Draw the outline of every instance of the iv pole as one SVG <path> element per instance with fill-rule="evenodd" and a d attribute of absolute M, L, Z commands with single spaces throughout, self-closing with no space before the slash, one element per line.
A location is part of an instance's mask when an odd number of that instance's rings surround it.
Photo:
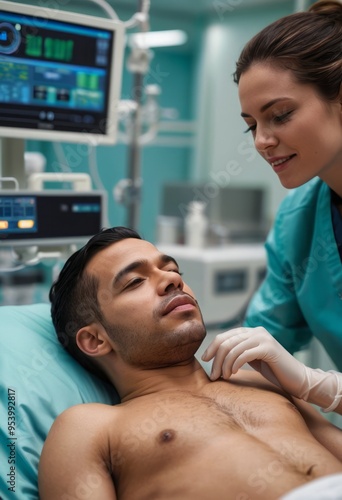
<path fill-rule="evenodd" d="M 131 141 L 129 150 L 128 171 L 128 177 L 131 182 L 128 188 L 127 211 L 127 223 L 128 227 L 137 230 L 139 226 L 140 207 L 141 195 L 141 178 L 140 174 L 141 166 L 141 152 L 139 142 L 141 119 L 141 94 L 140 90 L 143 82 L 143 76 L 140 72 L 133 75 L 133 89 L 138 89 L 134 92 L 136 94 L 134 99 L 136 106 L 132 116 L 133 122 Z"/>
<path fill-rule="evenodd" d="M 135 230 L 139 230 L 139 218 L 141 195 L 141 187 L 142 181 L 140 173 L 141 159 L 141 137 L 142 115 L 142 103 L 144 76 L 149 71 L 150 55 L 148 47 L 138 46 L 132 46 L 132 51 L 128 61 L 128 69 L 133 75 L 132 99 L 129 104 L 130 112 L 129 148 L 128 171 L 128 178 L 120 180 L 113 192 L 116 201 L 125 205 L 127 209 L 127 226 Z M 146 33 L 149 29 L 149 18 L 150 0 L 138 0 L 138 10 L 130 20 L 124 22 L 126 29 L 133 28 L 139 26 L 141 32 Z M 105 9 L 111 18 L 119 19 L 115 12 L 106 0 L 91 0 Z"/>
<path fill-rule="evenodd" d="M 128 67 L 133 74 L 133 85 L 132 89 L 134 106 L 134 110 L 132 114 L 132 126 L 129 151 L 128 172 L 129 183 L 127 187 L 127 195 L 126 199 L 127 209 L 127 226 L 138 231 L 139 227 L 140 205 L 141 197 L 141 147 L 140 143 L 141 127 L 142 101 L 144 77 L 148 70 L 150 57 L 148 48 L 134 47 L 128 63 Z M 141 22 L 140 27 L 143 33 L 149 31 L 148 15 L 149 3 L 143 0 L 139 0 L 138 10 L 142 15 L 143 22 Z"/>

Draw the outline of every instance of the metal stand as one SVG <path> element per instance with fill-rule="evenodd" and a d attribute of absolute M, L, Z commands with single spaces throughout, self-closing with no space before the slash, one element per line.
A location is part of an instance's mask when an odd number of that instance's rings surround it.
<path fill-rule="evenodd" d="M 141 130 L 141 117 L 142 95 L 142 88 L 144 77 L 143 73 L 134 73 L 133 78 L 134 83 L 133 87 L 135 98 L 136 107 L 133 113 L 133 121 L 132 134 L 129 152 L 128 176 L 131 181 L 127 188 L 127 226 L 138 231 L 139 226 L 140 216 L 141 190 L 142 181 L 141 178 L 141 149 L 139 141 Z"/>
<path fill-rule="evenodd" d="M 148 71 L 151 56 L 148 48 L 142 47 L 134 46 L 127 64 L 129 70 L 133 75 L 132 98 L 133 110 L 131 114 L 131 125 L 129 133 L 129 150 L 128 179 L 121 181 L 121 186 L 118 187 L 117 192 L 119 193 L 117 201 L 126 205 L 127 211 L 127 226 L 135 230 L 139 230 L 139 221 L 141 197 L 141 187 L 142 183 L 141 174 L 141 144 L 142 120 L 142 105 L 144 77 Z M 139 26 L 142 33 L 148 31 L 149 27 L 147 13 L 148 15 L 149 3 L 145 0 L 139 0 L 138 8 L 142 21 Z"/>

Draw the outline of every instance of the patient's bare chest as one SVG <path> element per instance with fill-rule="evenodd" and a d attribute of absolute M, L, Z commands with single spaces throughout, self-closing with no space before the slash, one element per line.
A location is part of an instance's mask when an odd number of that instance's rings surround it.
<path fill-rule="evenodd" d="M 164 454 L 168 446 L 175 452 L 175 448 L 194 447 L 215 438 L 216 436 L 234 439 L 236 433 L 248 433 L 261 435 L 267 432 L 273 432 L 274 427 L 278 428 L 282 421 L 289 423 L 289 418 L 300 418 L 293 406 L 284 398 L 278 394 L 267 393 L 253 388 L 242 388 L 216 389 L 203 394 L 198 394 L 182 391 L 169 391 L 144 403 L 133 405 L 125 416 L 123 430 L 120 434 L 120 446 L 128 453 L 135 454 L 145 448 L 144 453 L 148 452 L 149 446 L 154 452 L 161 446 Z"/>
<path fill-rule="evenodd" d="M 280 475 L 289 489 L 303 483 L 310 474 L 333 473 L 340 470 L 331 458 L 313 438 L 297 409 L 284 397 L 278 393 L 258 388 L 221 383 L 213 385 L 198 393 L 182 391 L 168 391 L 123 406 L 119 434 L 115 428 L 115 437 L 111 455 L 114 481 L 117 486 L 118 498 L 212 498 L 212 493 L 220 484 L 223 494 L 217 492 L 217 498 L 228 498 L 225 493 L 230 490 L 231 498 L 235 498 L 245 483 L 253 492 L 259 473 L 271 470 L 276 481 L 267 487 L 283 487 L 279 480 Z M 286 490 L 282 489 L 268 494 L 268 498 L 277 498 Z M 134 496 L 138 490 L 139 496 Z"/>

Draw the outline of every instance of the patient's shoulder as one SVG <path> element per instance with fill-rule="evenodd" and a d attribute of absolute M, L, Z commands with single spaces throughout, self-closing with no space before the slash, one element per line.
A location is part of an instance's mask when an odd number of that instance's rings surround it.
<path fill-rule="evenodd" d="M 244 380 L 257 383 L 260 382 L 265 379 L 260 373 L 251 368 L 252 369 L 247 369 L 241 368 L 237 373 L 232 375 L 230 380 L 242 381 Z"/>
<path fill-rule="evenodd" d="M 90 404 L 82 404 L 71 407 L 60 414 L 54 422 L 51 428 L 43 447 L 39 464 L 39 488 L 43 493 L 42 498 L 76 498 L 76 497 L 62 494 L 69 489 L 74 492 L 79 488 L 78 484 L 87 484 L 87 474 L 100 471 L 103 481 L 102 485 L 107 488 L 113 488 L 112 482 L 107 486 L 108 468 L 111 446 L 108 438 L 110 417 L 115 419 L 115 407 L 106 404 Z M 96 496 L 96 498 L 117 498 L 113 496 Z M 113 438 L 113 445 L 117 444 Z M 78 494 L 77 498 L 82 498 Z"/>
<path fill-rule="evenodd" d="M 78 404 L 70 407 L 62 412 L 56 419 L 66 421 L 80 418 L 88 418 L 95 415 L 100 414 L 105 414 L 112 411 L 115 406 L 113 406 L 101 403 L 86 403 L 82 404 Z"/>
<path fill-rule="evenodd" d="M 103 428 L 105 424 L 116 419 L 116 407 L 111 405 L 96 403 L 87 403 L 85 404 L 79 404 L 71 407 L 62 412 L 55 420 L 50 430 L 49 435 L 71 434 L 74 436 L 79 436 L 86 433 L 88 435 L 94 435 Z"/>
<path fill-rule="evenodd" d="M 241 385 L 247 385 L 249 386 L 280 393 L 283 394 L 285 393 L 282 390 L 274 384 L 269 381 L 258 372 L 253 369 L 240 369 L 236 374 L 231 376 L 229 380 L 234 383 Z"/>
<path fill-rule="evenodd" d="M 116 419 L 116 407 L 110 405 L 95 403 L 89 404 L 82 404 L 71 407 L 61 413 L 56 419 L 51 427 L 43 447 L 42 456 L 43 463 L 47 460 L 62 460 L 61 456 L 67 453 L 69 457 L 81 452 L 85 456 L 93 456 L 97 457 L 106 456 L 108 452 L 109 432 L 112 441 L 115 446 L 115 438 L 119 436 L 120 430 L 118 425 L 115 425 Z"/>
<path fill-rule="evenodd" d="M 97 414 L 101 414 L 105 415 L 106 413 L 113 412 L 111 411 L 117 407 L 108 404 L 98 403 L 86 403 L 82 404 L 78 404 L 70 407 L 62 412 L 57 418 L 61 420 L 69 420 L 76 419 L 81 417 L 86 418 L 97 415 Z"/>

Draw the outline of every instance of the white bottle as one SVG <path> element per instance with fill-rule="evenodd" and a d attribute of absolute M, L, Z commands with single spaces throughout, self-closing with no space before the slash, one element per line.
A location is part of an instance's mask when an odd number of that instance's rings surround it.
<path fill-rule="evenodd" d="M 208 220 L 205 213 L 206 204 L 200 201 L 193 201 L 189 203 L 188 212 L 185 218 L 185 245 L 192 247 L 198 248 L 202 248 L 206 245 L 206 241 L 208 226 Z"/>

